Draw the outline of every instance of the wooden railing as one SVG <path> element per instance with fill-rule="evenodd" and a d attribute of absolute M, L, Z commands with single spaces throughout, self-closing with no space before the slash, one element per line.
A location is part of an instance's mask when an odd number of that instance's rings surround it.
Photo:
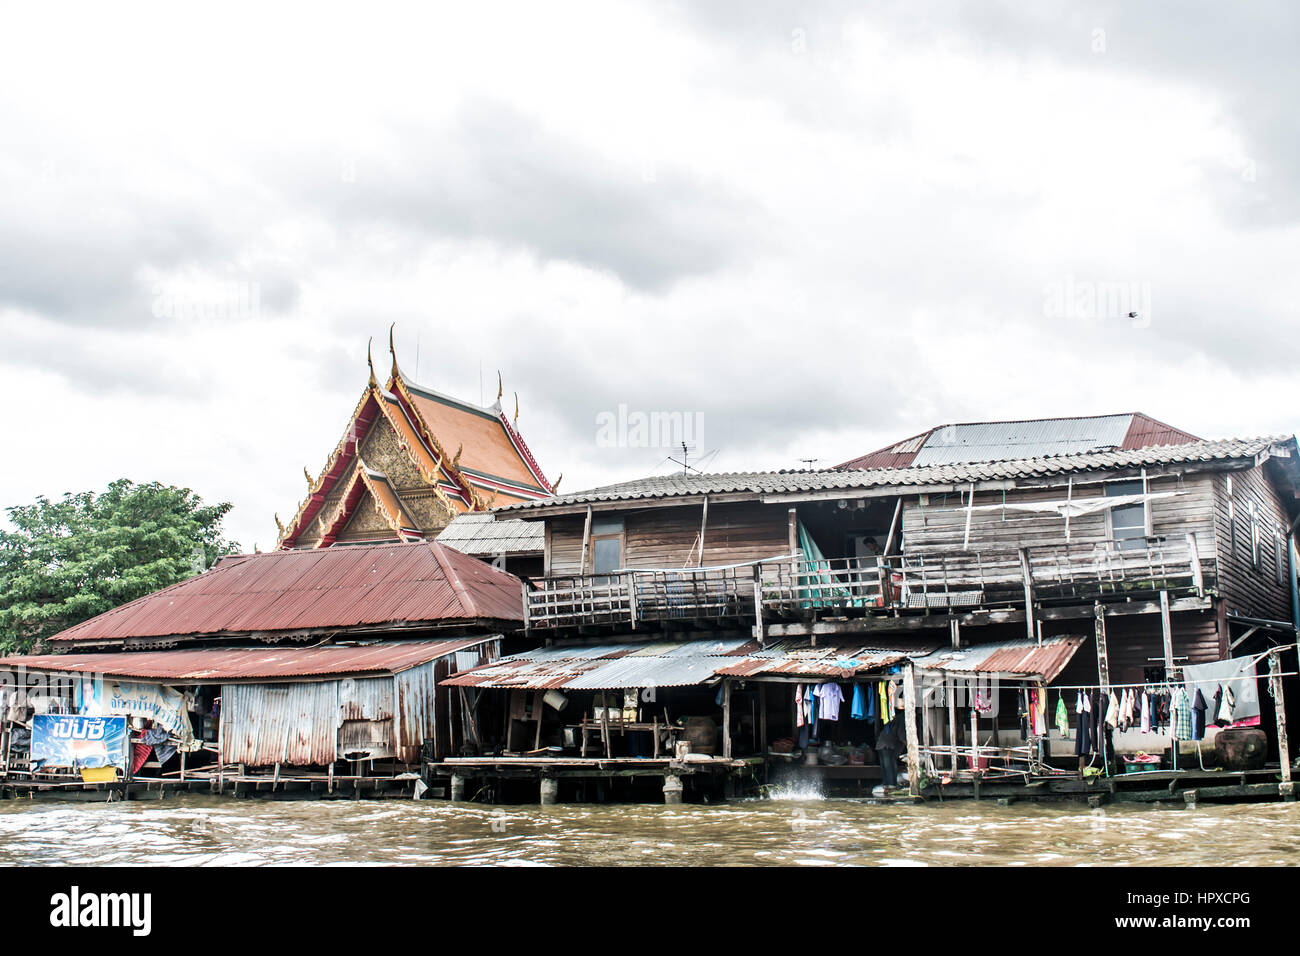
<path fill-rule="evenodd" d="M 535 579 L 524 586 L 526 624 L 532 629 L 609 624 L 633 625 L 672 620 L 751 620 L 760 601 L 764 616 L 802 616 L 884 610 L 942 612 L 1054 602 L 1138 597 L 1163 591 L 1203 594 L 1206 585 L 1193 536 L 1148 538 L 1122 545 L 1113 541 L 994 551 L 932 551 L 885 557 L 808 559 L 799 554 L 728 566 L 663 570 L 625 569 L 606 574 Z"/>

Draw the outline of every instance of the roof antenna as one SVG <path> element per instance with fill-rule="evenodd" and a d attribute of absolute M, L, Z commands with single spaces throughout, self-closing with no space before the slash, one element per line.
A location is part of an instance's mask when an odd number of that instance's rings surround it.
<path fill-rule="evenodd" d="M 815 458 L 805 458 L 803 459 L 799 459 L 799 461 L 807 466 L 808 470 L 812 470 L 812 466 L 821 459 Z"/>
<path fill-rule="evenodd" d="M 700 470 L 688 464 L 688 449 L 687 444 L 684 440 L 681 444 L 683 457 L 680 461 L 669 456 L 668 460 L 681 465 L 683 469 L 683 475 L 686 475 L 689 471 L 698 472 Z"/>

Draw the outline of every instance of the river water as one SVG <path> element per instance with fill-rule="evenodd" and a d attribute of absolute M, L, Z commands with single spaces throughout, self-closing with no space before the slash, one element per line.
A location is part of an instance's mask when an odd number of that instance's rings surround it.
<path fill-rule="evenodd" d="M 671 807 L 648 805 L 491 806 L 430 801 L 273 801 L 184 795 L 161 802 L 89 804 L 0 802 L 0 864 L 230 865 L 467 864 L 532 865 L 970 865 L 1292 865 L 1300 861 L 1300 804 L 1202 805 L 1199 809 L 1122 805 L 1093 810 L 1073 804 L 997 804 L 965 801 L 926 805 L 877 805 L 849 799 L 782 799 Z"/>

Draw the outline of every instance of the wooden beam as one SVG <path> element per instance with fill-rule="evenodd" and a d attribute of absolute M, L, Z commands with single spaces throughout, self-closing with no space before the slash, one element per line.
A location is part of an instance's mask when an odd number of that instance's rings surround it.
<path fill-rule="evenodd" d="M 697 566 L 701 567 L 705 566 L 703 560 L 705 545 L 705 537 L 707 525 L 709 500 L 707 495 L 703 499 L 700 533 L 699 550 Z"/>
<path fill-rule="evenodd" d="M 592 513 L 592 508 L 589 504 L 586 509 L 581 557 L 580 571 L 580 575 L 584 575 L 587 573 L 588 559 L 591 541 Z"/>
<path fill-rule="evenodd" d="M 956 728 L 955 679 L 949 675 L 946 680 L 946 696 L 948 715 L 948 730 L 949 738 L 948 742 L 951 756 L 951 769 L 955 772 L 958 768 L 958 762 Z"/>
<path fill-rule="evenodd" d="M 1172 626 L 1170 616 L 1170 605 L 1168 591 L 1161 590 L 1159 597 L 1166 680 L 1172 682 L 1174 675 L 1174 660 Z"/>
<path fill-rule="evenodd" d="M 896 531 L 900 518 L 903 501 L 902 496 L 898 496 L 886 541 L 882 552 L 882 556 L 888 556 L 891 552 Z"/>
<path fill-rule="evenodd" d="M 729 760 L 732 755 L 731 720 L 732 682 L 724 678 L 723 688 L 723 756 Z"/>
<path fill-rule="evenodd" d="M 1103 693 L 1108 693 L 1110 688 L 1109 675 L 1108 649 L 1105 622 L 1105 611 L 1103 605 L 1099 602 L 1094 603 L 1094 618 L 1095 638 L 1100 687 Z"/>
<path fill-rule="evenodd" d="M 1269 686 L 1275 709 L 1277 729 L 1280 766 L 1284 794 L 1291 789 L 1292 777 L 1285 709 L 1285 705 L 1280 663 L 1281 649 L 1275 649 L 1269 652 Z"/>
<path fill-rule="evenodd" d="M 879 632 L 904 632 L 942 629 L 947 617 L 936 615 L 915 614 L 902 616 L 874 615 L 858 618 L 809 622 L 769 623 L 765 628 L 766 635 L 771 638 L 859 634 Z M 962 625 L 973 627 L 1024 622 L 1027 615 L 1020 609 L 978 610 L 955 616 Z M 1095 611 L 1090 603 L 1066 606 L 1035 608 L 1035 618 L 1041 620 L 1078 620 L 1092 617 Z M 1159 601 L 1118 601 L 1105 604 L 1107 617 L 1115 617 L 1160 613 Z M 1175 613 L 1200 612 L 1212 609 L 1213 603 L 1210 598 L 1189 598 L 1170 600 L 1170 610 Z"/>
<path fill-rule="evenodd" d="M 788 538 L 789 554 L 794 555 L 798 553 L 799 546 L 797 509 L 794 506 L 788 509 Z"/>
<path fill-rule="evenodd" d="M 1028 548 L 1019 548 L 1019 555 L 1023 581 L 1025 608 L 1025 620 L 1028 639 L 1032 641 L 1036 639 L 1036 631 L 1034 617 L 1034 597 L 1029 552 Z"/>
<path fill-rule="evenodd" d="M 905 728 L 906 732 L 907 758 L 910 779 L 909 792 L 912 796 L 919 796 L 921 771 L 916 709 L 915 667 L 910 663 L 905 667 L 904 679 Z"/>

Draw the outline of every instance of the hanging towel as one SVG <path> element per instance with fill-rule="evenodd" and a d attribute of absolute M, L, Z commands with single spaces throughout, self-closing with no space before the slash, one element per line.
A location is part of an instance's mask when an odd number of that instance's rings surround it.
<path fill-rule="evenodd" d="M 1058 698 L 1058 702 L 1055 714 L 1055 721 L 1058 731 L 1063 738 L 1067 738 L 1069 733 L 1069 722 L 1068 713 L 1063 692 Z"/>
<path fill-rule="evenodd" d="M 806 703 L 804 695 L 804 684 L 797 684 L 795 688 L 796 727 L 802 727 L 807 723 L 808 715 Z"/>
<path fill-rule="evenodd" d="M 1151 733 L 1150 704 L 1150 695 L 1144 690 L 1141 697 L 1141 733 Z"/>

